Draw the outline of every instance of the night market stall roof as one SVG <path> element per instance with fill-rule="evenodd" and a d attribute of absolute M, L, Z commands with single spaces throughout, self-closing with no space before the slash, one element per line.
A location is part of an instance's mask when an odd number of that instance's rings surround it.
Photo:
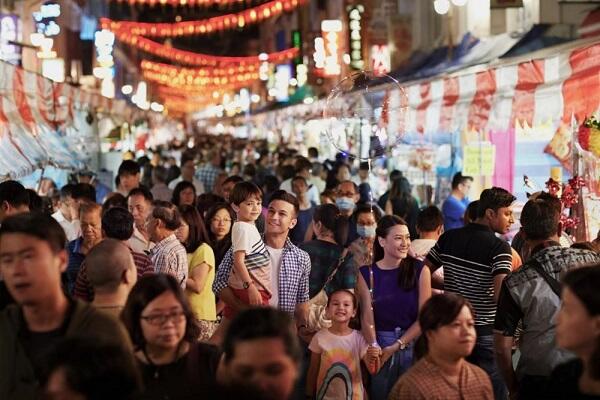
<path fill-rule="evenodd" d="M 45 78 L 38 74 L 24 70 L 11 64 L 0 62 L 0 180 L 9 178 L 14 179 L 25 176 L 38 169 L 48 165 L 68 169 L 81 169 L 86 161 L 86 154 L 90 153 L 97 144 L 97 138 L 89 134 L 94 131 L 82 129 L 88 118 L 100 113 L 119 115 L 127 121 L 132 117 L 133 110 L 122 100 L 112 100 L 65 83 L 57 83 Z"/>
<path fill-rule="evenodd" d="M 386 86 L 381 86 L 382 98 L 389 95 L 393 104 L 401 104 L 406 111 L 398 114 L 393 107 L 387 117 L 388 131 L 393 132 L 432 134 L 457 131 L 462 129 L 506 131 L 517 124 L 531 126 L 549 122 L 558 125 L 561 121 L 570 122 L 573 115 L 579 122 L 600 108 L 600 38 L 591 38 L 566 43 L 516 57 L 499 59 L 478 65 L 420 80 L 400 83 L 402 88 Z M 303 104 L 252 116 L 254 125 L 277 131 L 292 119 L 304 120 L 321 118 L 326 105 L 325 99 L 309 105 Z M 352 103 L 359 94 L 354 92 L 348 96 L 348 102 Z M 401 96 L 401 89 L 407 96 Z M 245 116 L 243 121 L 247 124 L 248 120 Z"/>

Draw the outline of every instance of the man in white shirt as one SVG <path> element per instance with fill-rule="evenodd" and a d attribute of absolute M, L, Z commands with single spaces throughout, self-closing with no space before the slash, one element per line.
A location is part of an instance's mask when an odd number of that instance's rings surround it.
<path fill-rule="evenodd" d="M 73 204 L 74 200 L 72 196 L 75 185 L 73 184 L 67 184 L 61 188 L 60 193 L 59 208 L 52 216 L 61 226 L 65 232 L 68 241 L 72 241 L 78 238 L 81 234 L 80 224 L 78 219 L 73 217 L 72 211 L 76 208 Z"/>
<path fill-rule="evenodd" d="M 153 206 L 152 207 L 153 197 L 150 191 L 145 188 L 136 188 L 131 191 L 128 197 L 128 208 L 134 218 L 134 232 L 128 243 L 131 248 L 136 252 L 140 253 L 144 253 L 152 248 L 153 244 L 150 239 L 150 236 L 146 228 L 146 221 L 148 217 L 152 212 Z"/>

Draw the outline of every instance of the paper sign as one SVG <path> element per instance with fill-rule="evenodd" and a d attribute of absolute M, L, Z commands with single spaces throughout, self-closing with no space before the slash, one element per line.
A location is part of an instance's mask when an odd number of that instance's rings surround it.
<path fill-rule="evenodd" d="M 491 176 L 494 174 L 495 166 L 495 146 L 489 143 L 480 144 L 472 144 L 466 145 L 463 149 L 463 165 L 462 174 L 469 176 Z"/>

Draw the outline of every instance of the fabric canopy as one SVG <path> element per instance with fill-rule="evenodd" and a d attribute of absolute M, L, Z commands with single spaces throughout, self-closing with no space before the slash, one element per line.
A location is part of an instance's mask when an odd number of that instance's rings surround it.
<path fill-rule="evenodd" d="M 132 108 L 128 106 L 124 100 L 113 100 L 88 92 L 67 84 L 54 82 L 39 75 L 7 63 L 0 63 L 0 177 L 15 179 L 31 173 L 36 169 L 49 165 L 68 169 L 81 168 L 86 160 L 85 155 L 91 153 L 83 147 L 98 143 L 94 137 L 82 137 L 78 125 L 78 115 L 89 110 L 98 110 L 130 119 L 132 115 Z"/>

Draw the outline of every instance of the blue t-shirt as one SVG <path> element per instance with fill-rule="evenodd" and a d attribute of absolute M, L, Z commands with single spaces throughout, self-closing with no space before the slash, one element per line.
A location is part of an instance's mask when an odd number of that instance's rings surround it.
<path fill-rule="evenodd" d="M 460 228 L 464 226 L 464 222 L 463 217 L 469 202 L 467 198 L 460 200 L 455 197 L 451 195 L 444 201 L 442 207 L 442 211 L 444 219 L 444 230 L 447 231 L 453 229 Z"/>
<path fill-rule="evenodd" d="M 316 205 L 314 202 L 311 202 L 311 207 L 305 210 L 300 210 L 297 217 L 297 223 L 295 227 L 290 231 L 290 240 L 295 244 L 299 244 L 304 242 L 306 232 L 312 221 Z"/>

